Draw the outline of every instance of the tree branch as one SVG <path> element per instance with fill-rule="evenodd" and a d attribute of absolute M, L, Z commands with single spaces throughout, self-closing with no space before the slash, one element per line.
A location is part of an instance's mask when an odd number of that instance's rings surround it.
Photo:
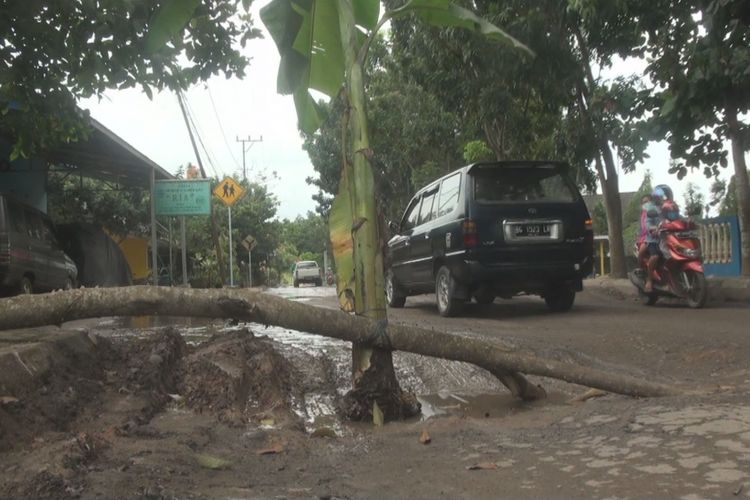
<path fill-rule="evenodd" d="M 333 310 L 318 308 L 251 290 L 217 290 L 138 286 L 134 287 L 82 289 L 41 295 L 19 296 L 0 300 L 0 330 L 56 324 L 84 318 L 143 315 L 157 315 L 187 317 L 230 318 L 287 328 L 362 344 L 384 335 L 382 322 Z M 675 395 L 683 392 L 678 388 L 649 380 L 641 379 L 622 373 L 584 365 L 583 360 L 596 367 L 604 364 L 575 352 L 557 350 L 557 359 L 538 354 L 529 348 L 521 349 L 503 340 L 463 336 L 415 327 L 390 324 L 384 329 L 391 349 L 410 352 L 428 356 L 471 363 L 487 370 L 496 375 L 513 390 L 513 385 L 526 392 L 516 393 L 521 398 L 531 398 L 538 389 L 521 378 L 521 373 L 554 378 L 611 392 L 639 397 Z"/>

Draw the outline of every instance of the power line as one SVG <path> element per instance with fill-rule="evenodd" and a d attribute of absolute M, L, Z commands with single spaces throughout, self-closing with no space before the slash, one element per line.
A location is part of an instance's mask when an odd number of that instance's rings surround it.
<path fill-rule="evenodd" d="M 201 146 L 203 150 L 206 155 L 208 161 L 217 177 L 218 177 L 218 172 L 216 167 L 214 161 L 213 155 L 209 148 L 207 147 L 202 139 L 202 129 L 199 127 L 197 119 L 195 117 L 195 113 L 192 108 L 187 98 L 187 94 L 182 94 L 188 111 L 189 118 L 192 124 Z"/>
<path fill-rule="evenodd" d="M 188 118 L 194 130 L 196 136 L 216 177 L 220 177 L 219 175 L 211 154 L 208 149 L 205 145 L 202 139 L 201 135 L 201 131 L 197 124 L 197 122 L 194 118 L 194 114 L 185 93 L 182 93 L 183 100 L 185 104 L 187 112 Z"/>
<path fill-rule="evenodd" d="M 240 168 L 238 161 L 234 155 L 230 146 L 227 139 L 226 134 L 223 128 L 222 123 L 216 108 L 215 103 L 213 99 L 210 87 L 206 83 L 206 89 L 208 93 L 214 114 L 215 116 L 225 144 L 226 148 L 235 164 L 238 169 Z M 243 168 L 243 176 L 244 174 L 244 166 Z"/>

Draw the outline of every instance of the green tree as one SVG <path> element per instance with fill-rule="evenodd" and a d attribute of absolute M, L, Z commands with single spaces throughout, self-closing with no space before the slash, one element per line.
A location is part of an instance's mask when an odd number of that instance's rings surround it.
<path fill-rule="evenodd" d="M 333 202 L 330 215 L 331 237 L 337 268 L 339 295 L 345 308 L 378 321 L 386 321 L 384 289 L 382 244 L 376 206 L 372 159 L 374 155 L 370 138 L 366 108 L 364 71 L 369 47 L 386 21 L 413 14 L 432 24 L 464 28 L 522 47 L 516 40 L 494 26 L 445 0 L 410 0 L 400 8 L 390 10 L 381 18 L 379 0 L 315 0 L 308 2 L 289 0 L 274 0 L 261 10 L 261 18 L 269 30 L 280 52 L 279 92 L 294 95 L 300 129 L 313 134 L 323 122 L 322 110 L 309 93 L 313 88 L 333 98 L 343 91 L 342 169 L 338 194 Z M 353 346 L 354 389 L 349 393 L 348 415 L 355 418 L 395 418 L 413 410 L 404 400 L 395 375 L 390 351 L 363 346 Z"/>
<path fill-rule="evenodd" d="M 494 157 L 493 151 L 489 148 L 485 142 L 481 140 L 475 140 L 469 142 L 464 146 L 463 157 L 466 162 L 469 163 L 492 160 Z"/>
<path fill-rule="evenodd" d="M 727 186 L 726 182 L 721 179 L 715 178 L 710 187 L 710 196 L 709 207 L 715 207 L 721 204 L 726 194 L 727 190 Z"/>
<path fill-rule="evenodd" d="M 674 0 L 662 0 L 654 3 L 662 14 L 648 29 L 648 50 L 651 62 L 647 73 L 661 89 L 654 104 L 654 113 L 651 125 L 656 136 L 667 138 L 672 156 L 683 161 L 671 170 L 682 178 L 689 168 L 703 167 L 706 176 L 717 175 L 718 168 L 728 166 L 728 153 L 723 146 L 725 140 L 731 144 L 731 154 L 734 165 L 735 193 L 741 230 L 742 275 L 750 277 L 750 185 L 745 155 L 750 145 L 750 128 L 745 117 L 750 108 L 750 30 L 747 1 L 741 0 L 713 0 L 692 4 Z"/>
<path fill-rule="evenodd" d="M 305 217 L 299 216 L 293 220 L 284 220 L 281 224 L 281 240 L 291 248 L 294 248 L 294 255 L 300 260 L 315 260 L 322 267 L 324 263 L 323 252 L 329 250 L 327 221 L 319 214 L 308 212 Z M 312 258 L 302 258 L 305 255 Z"/>
<path fill-rule="evenodd" d="M 715 180 L 711 187 L 711 197 L 710 206 L 719 206 L 719 215 L 723 216 L 730 215 L 738 215 L 738 207 L 737 194 L 738 190 L 736 186 L 736 177 L 732 175 L 728 184 L 719 179 Z M 750 176 L 750 170 L 747 175 Z"/>
<path fill-rule="evenodd" d="M 107 229 L 111 232 L 120 235 L 126 235 L 130 233 L 140 233 L 150 220 L 149 195 L 145 190 L 138 188 L 114 188 L 105 182 L 87 178 L 80 178 L 58 173 L 50 173 L 48 177 L 48 211 L 55 223 L 69 223 L 85 221 Z"/>
<path fill-rule="evenodd" d="M 684 204 L 683 213 L 687 216 L 698 219 L 702 219 L 704 210 L 706 206 L 704 194 L 700 190 L 698 186 L 691 182 L 688 182 L 684 195 Z"/>
<path fill-rule="evenodd" d="M 593 208 L 591 213 L 593 225 L 594 235 L 603 235 L 608 233 L 608 229 L 607 218 L 606 210 L 602 201 L 598 201 Z"/>
<path fill-rule="evenodd" d="M 242 0 L 246 12 L 239 11 L 240 0 L 219 0 L 203 2 L 199 0 L 102 0 L 95 2 L 80 0 L 54 2 L 7 0 L 0 11 L 0 66 L 3 72 L 0 87 L 1 129 L 15 139 L 12 158 L 53 147 L 59 142 L 76 140 L 87 135 L 89 128 L 85 114 L 75 104 L 80 99 L 102 94 L 107 89 L 139 88 L 150 97 L 154 90 L 182 89 L 217 74 L 243 77 L 249 59 L 241 55 L 237 43 L 259 36 L 247 11 L 250 1 Z"/>
<path fill-rule="evenodd" d="M 405 19 L 392 21 L 393 54 L 396 64 L 404 79 L 415 84 L 436 97 L 445 109 L 459 118 L 459 129 L 466 137 L 464 144 L 481 139 L 490 148 L 494 159 L 553 158 L 555 122 L 559 119 L 558 97 L 565 94 L 564 85 L 555 73 L 556 65 L 547 63 L 561 60 L 556 40 L 559 25 L 545 9 L 529 8 L 522 1 L 498 2 L 472 2 L 478 14 L 496 24 L 501 24 L 515 36 L 524 40 L 539 55 L 533 64 L 485 39 L 463 30 L 446 30 Z M 385 0 L 386 7 L 395 8 L 404 2 L 400 0 Z M 547 77 L 547 86 L 536 85 Z"/>
<path fill-rule="evenodd" d="M 271 256 L 280 243 L 280 223 L 275 219 L 278 206 L 278 201 L 265 185 L 235 178 L 240 185 L 246 190 L 246 194 L 232 205 L 232 235 L 234 262 L 234 276 L 239 278 L 239 260 L 248 260 L 247 252 L 240 242 L 247 236 L 253 236 L 258 243 L 253 252 L 253 267 L 256 273 L 261 257 Z M 212 286 L 221 285 L 219 265 L 210 230 L 210 219 L 206 217 L 189 217 L 187 221 L 187 247 L 194 260 L 194 265 L 199 265 L 205 279 L 209 274 L 213 278 L 212 282 L 204 281 L 198 284 L 202 286 Z M 212 209 L 215 213 L 219 233 L 220 247 L 228 254 L 229 234 L 227 207 L 218 198 L 211 196 Z M 221 179 L 212 179 L 212 189 L 219 183 Z"/>

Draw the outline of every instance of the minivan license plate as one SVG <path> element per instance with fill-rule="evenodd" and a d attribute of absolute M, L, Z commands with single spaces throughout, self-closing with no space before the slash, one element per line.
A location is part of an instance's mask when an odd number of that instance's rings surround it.
<path fill-rule="evenodd" d="M 514 237 L 547 237 L 551 236 L 551 224 L 541 223 L 535 224 L 519 224 L 514 226 Z"/>

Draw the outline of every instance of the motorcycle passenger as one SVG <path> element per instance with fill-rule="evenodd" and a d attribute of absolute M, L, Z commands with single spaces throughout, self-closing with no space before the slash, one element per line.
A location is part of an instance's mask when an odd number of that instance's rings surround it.
<path fill-rule="evenodd" d="M 648 231 L 646 222 L 647 216 L 647 204 L 651 202 L 651 195 L 646 193 L 642 198 L 640 221 L 640 229 L 636 239 L 637 257 L 637 262 L 641 262 L 646 259 L 648 247 L 646 243 L 646 238 Z"/>
<path fill-rule="evenodd" d="M 671 190 L 665 191 L 662 186 L 657 186 L 652 192 L 650 201 L 644 204 L 643 209 L 645 213 L 645 241 L 646 247 L 645 252 L 648 257 L 647 266 L 647 274 L 644 288 L 645 292 L 649 293 L 653 291 L 653 276 L 660 257 L 662 257 L 658 227 L 662 219 L 662 204 L 668 194 Z"/>

